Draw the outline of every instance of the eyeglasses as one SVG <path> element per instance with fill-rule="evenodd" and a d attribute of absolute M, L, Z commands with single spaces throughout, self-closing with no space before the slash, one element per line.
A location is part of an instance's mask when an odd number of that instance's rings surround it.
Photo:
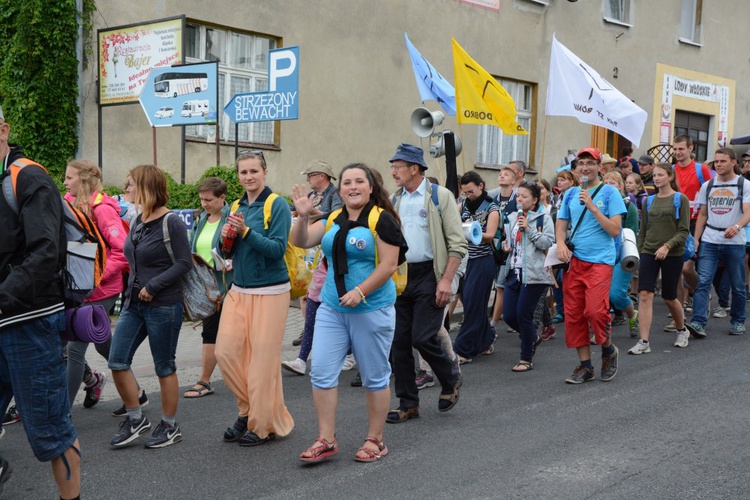
<path fill-rule="evenodd" d="M 237 156 L 239 157 L 239 156 L 247 154 L 251 154 L 259 156 L 265 161 L 265 157 L 264 156 L 263 151 L 256 149 L 252 150 L 241 150 L 239 151 Z"/>
<path fill-rule="evenodd" d="M 595 161 L 583 161 L 579 160 L 577 163 L 578 168 L 579 167 L 595 167 L 599 165 L 599 163 Z"/>
<path fill-rule="evenodd" d="M 742 161 L 744 163 L 750 163 L 750 158 L 745 159 L 744 157 Z"/>
<path fill-rule="evenodd" d="M 415 164 L 399 164 L 401 165 L 392 164 L 390 165 L 391 170 L 397 170 L 403 167 L 409 167 Z"/>
<path fill-rule="evenodd" d="M 640 163 L 639 161 L 638 165 L 641 167 L 647 166 L 651 166 L 654 164 L 648 163 Z"/>
<path fill-rule="evenodd" d="M 320 172 L 314 172 L 306 175 L 307 180 L 310 180 L 312 177 L 317 176 L 323 174 Z"/>

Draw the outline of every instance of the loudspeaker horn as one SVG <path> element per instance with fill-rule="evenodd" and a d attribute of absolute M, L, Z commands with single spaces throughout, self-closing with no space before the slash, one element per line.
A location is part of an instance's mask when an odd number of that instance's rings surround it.
<path fill-rule="evenodd" d="M 419 107 L 414 110 L 411 116 L 411 129 L 418 137 L 427 137 L 431 136 L 437 126 L 443 123 L 444 115 L 441 111 L 431 111 L 423 107 Z"/>
<path fill-rule="evenodd" d="M 429 154 L 434 158 L 440 157 L 446 154 L 445 143 L 444 136 L 448 133 L 452 133 L 454 138 L 455 156 L 459 156 L 462 151 L 462 143 L 460 137 L 456 134 L 449 130 L 444 130 L 439 133 L 434 143 L 430 145 Z"/>

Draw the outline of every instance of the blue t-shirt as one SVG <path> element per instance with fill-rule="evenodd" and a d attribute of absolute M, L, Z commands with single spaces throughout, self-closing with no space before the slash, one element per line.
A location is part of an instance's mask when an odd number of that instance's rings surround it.
<path fill-rule="evenodd" d="M 335 279 L 335 265 L 332 255 L 334 239 L 340 228 L 335 222 L 322 238 L 321 248 L 329 263 L 329 269 L 321 293 L 320 300 L 337 312 L 352 313 L 363 313 L 373 311 L 394 304 L 396 299 L 396 289 L 393 280 L 389 279 L 380 288 L 369 292 L 366 298 L 367 303 L 361 302 L 354 308 L 340 306 Z M 346 243 L 346 249 L 348 272 L 345 276 L 346 289 L 351 290 L 368 278 L 375 268 L 375 248 L 376 242 L 369 228 L 360 226 L 350 229 Z"/>
<path fill-rule="evenodd" d="M 613 265 L 616 261 L 615 239 L 606 232 L 599 224 L 594 216 L 587 210 L 572 240 L 574 247 L 573 255 L 580 260 L 591 263 Z M 622 197 L 617 188 L 604 184 L 593 200 L 600 211 L 610 218 L 616 215 L 624 216 L 627 211 Z M 569 220 L 571 229 L 575 228 L 586 205 L 581 205 L 578 198 L 580 188 L 570 188 L 567 193 L 557 215 L 558 219 Z M 586 190 L 592 195 L 598 186 Z"/>

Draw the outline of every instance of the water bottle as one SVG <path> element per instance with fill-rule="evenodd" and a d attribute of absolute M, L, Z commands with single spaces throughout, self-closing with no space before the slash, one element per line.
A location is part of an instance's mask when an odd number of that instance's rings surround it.
<path fill-rule="evenodd" d="M 228 225 L 227 229 L 227 233 L 222 242 L 221 249 L 224 255 L 228 255 L 232 250 L 237 234 L 237 230 L 232 225 Z"/>

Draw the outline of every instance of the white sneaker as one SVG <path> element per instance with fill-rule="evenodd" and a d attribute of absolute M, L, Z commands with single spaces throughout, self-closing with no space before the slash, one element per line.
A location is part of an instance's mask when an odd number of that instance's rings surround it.
<path fill-rule="evenodd" d="M 723 307 L 718 307 L 714 309 L 712 316 L 715 318 L 726 318 L 727 316 L 727 312 L 725 308 Z"/>
<path fill-rule="evenodd" d="M 357 363 L 353 355 L 354 354 L 348 354 L 344 362 L 342 369 L 342 371 L 348 371 L 356 367 Z"/>
<path fill-rule="evenodd" d="M 651 351 L 649 343 L 645 343 L 641 340 L 639 340 L 634 347 L 629 350 L 628 354 L 634 355 L 638 355 L 652 352 Z"/>
<path fill-rule="evenodd" d="M 283 368 L 293 373 L 300 375 L 305 375 L 307 366 L 305 361 L 299 358 L 298 358 L 293 361 L 286 361 L 282 362 L 282 368 Z"/>
<path fill-rule="evenodd" d="M 683 330 L 677 332 L 677 338 L 673 346 L 683 348 L 688 346 L 690 332 L 687 329 L 683 328 Z"/>

